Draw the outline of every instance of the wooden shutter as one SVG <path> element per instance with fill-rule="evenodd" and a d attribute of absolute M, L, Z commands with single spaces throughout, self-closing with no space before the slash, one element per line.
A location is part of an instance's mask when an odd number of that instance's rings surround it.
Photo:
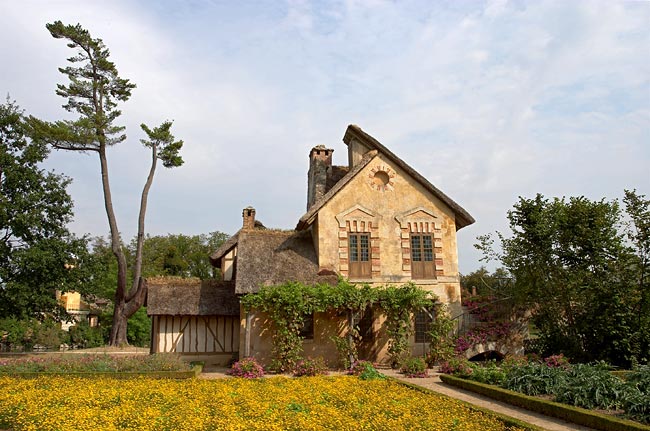
<path fill-rule="evenodd" d="M 411 270 L 413 279 L 431 279 L 435 278 L 435 268 L 433 250 L 433 237 L 429 234 L 411 234 Z"/>
<path fill-rule="evenodd" d="M 349 261 L 349 274 L 350 278 L 371 278 L 372 274 L 371 270 L 370 247 L 370 239 L 369 234 L 349 234 L 349 247 L 348 251 Z"/>

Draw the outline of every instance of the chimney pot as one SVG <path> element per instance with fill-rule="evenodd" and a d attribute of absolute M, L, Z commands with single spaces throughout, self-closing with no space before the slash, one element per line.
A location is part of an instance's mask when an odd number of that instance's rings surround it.
<path fill-rule="evenodd" d="M 248 207 L 244 209 L 242 213 L 243 221 L 243 229 L 253 229 L 255 225 L 255 214 L 256 212 L 254 208 L 250 206 L 248 206 Z"/>

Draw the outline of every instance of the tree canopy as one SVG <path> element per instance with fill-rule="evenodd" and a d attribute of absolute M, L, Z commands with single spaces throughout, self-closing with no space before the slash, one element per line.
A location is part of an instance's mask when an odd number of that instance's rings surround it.
<path fill-rule="evenodd" d="M 66 228 L 73 215 L 73 202 L 66 189 L 71 180 L 63 175 L 44 171 L 39 165 L 48 157 L 49 150 L 45 144 L 31 141 L 26 138 L 23 112 L 15 104 L 8 100 L 0 108 L 0 317 L 32 317 L 38 313 L 53 312 L 57 309 L 55 290 L 68 290 L 87 291 L 90 287 L 89 277 L 92 270 L 84 238 L 77 238 Z"/>
<path fill-rule="evenodd" d="M 541 194 L 532 199 L 520 198 L 507 216 L 512 234 L 508 237 L 498 232 L 499 250 L 494 248 L 494 238 L 490 235 L 479 237 L 480 243 L 476 246 L 483 251 L 486 259 L 497 259 L 513 277 L 505 294 L 511 296 L 518 306 L 532 313 L 533 322 L 540 331 L 540 338 L 547 353 L 561 353 L 580 361 L 603 360 L 620 365 L 628 365 L 634 360 L 644 362 L 650 360 L 648 319 L 638 317 L 650 315 L 646 278 L 648 241 L 647 229 L 649 201 L 633 192 L 626 192 L 626 214 L 622 212 L 617 202 L 594 201 L 581 197 L 546 199 Z M 626 215 L 632 220 L 627 229 L 623 224 Z M 627 240 L 626 233 L 633 242 Z"/>

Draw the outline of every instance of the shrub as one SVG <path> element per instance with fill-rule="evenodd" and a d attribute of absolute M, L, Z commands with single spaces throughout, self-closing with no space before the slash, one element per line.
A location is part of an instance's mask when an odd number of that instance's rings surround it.
<path fill-rule="evenodd" d="M 178 355 L 166 353 L 168 354 L 140 355 L 112 356 L 106 354 L 94 355 L 58 354 L 34 356 L 0 361 L 0 373 L 45 372 L 133 372 L 160 371 L 186 371 L 190 369 L 189 365 L 180 359 Z"/>
<path fill-rule="evenodd" d="M 98 327 L 92 328 L 85 320 L 69 328 L 70 341 L 73 347 L 87 348 L 98 347 L 104 345 L 104 340 L 101 329 Z"/>
<path fill-rule="evenodd" d="M 426 364 L 423 358 L 417 357 L 410 357 L 405 360 L 400 370 L 400 372 L 408 377 L 413 378 L 421 378 L 428 377 Z"/>
<path fill-rule="evenodd" d="M 360 379 L 363 380 L 386 379 L 386 376 L 378 371 L 376 369 L 372 363 L 368 361 L 361 360 L 355 362 L 348 371 L 347 374 L 359 376 Z"/>
<path fill-rule="evenodd" d="M 489 361 L 484 365 L 480 365 L 473 367 L 473 371 L 469 378 L 469 379 L 483 383 L 495 385 L 500 385 L 504 382 L 506 377 L 506 373 L 498 366 L 495 361 Z"/>
<path fill-rule="evenodd" d="M 608 409 L 623 407 L 623 401 L 626 397 L 628 389 L 620 379 L 612 375 L 607 364 L 601 362 L 593 365 L 577 364 L 571 367 L 566 373 L 566 378 L 559 380 L 554 392 L 556 396 L 556 401 L 589 409 L 597 408 Z"/>
<path fill-rule="evenodd" d="M 228 372 L 228 374 L 235 377 L 250 378 L 256 378 L 263 377 L 264 373 L 263 367 L 257 363 L 255 359 L 251 357 L 247 358 L 244 358 L 234 363 L 231 368 Z"/>
<path fill-rule="evenodd" d="M 566 378 L 566 371 L 562 368 L 551 368 L 543 364 L 532 362 L 520 366 L 516 366 L 509 368 L 505 379 L 502 385 L 504 388 L 534 396 L 554 393 L 554 389 L 562 380 Z"/>
<path fill-rule="evenodd" d="M 293 374 L 295 377 L 308 376 L 326 375 L 328 371 L 327 365 L 322 357 L 318 357 L 314 359 L 310 358 L 299 360 L 293 370 Z"/>
<path fill-rule="evenodd" d="M 450 374 L 465 378 L 469 376 L 473 373 L 473 366 L 468 360 L 464 358 L 456 357 L 444 362 L 440 365 L 439 372 L 446 374 Z"/>

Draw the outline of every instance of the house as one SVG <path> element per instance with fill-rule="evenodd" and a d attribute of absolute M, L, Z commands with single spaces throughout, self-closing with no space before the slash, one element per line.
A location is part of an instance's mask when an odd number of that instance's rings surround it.
<path fill-rule="evenodd" d="M 69 331 L 70 327 L 82 322 L 86 322 L 91 327 L 97 327 L 99 322 L 99 317 L 96 304 L 90 304 L 83 300 L 81 294 L 78 292 L 72 291 L 62 292 L 57 290 L 55 293 L 57 300 L 65 310 L 66 314 L 71 318 L 68 320 L 63 320 L 61 323 L 61 329 L 65 331 Z"/>
<path fill-rule="evenodd" d="M 323 146 L 314 147 L 309 154 L 306 211 L 293 230 L 269 230 L 256 220 L 256 211 L 253 207 L 244 208 L 242 228 L 210 256 L 212 264 L 222 269 L 223 280 L 208 286 L 190 283 L 185 286 L 149 281 L 148 313 L 154 317 L 152 351 L 177 351 L 187 355 L 212 356 L 213 360 L 224 360 L 228 357 L 254 356 L 263 362 L 269 362 L 272 348 L 271 326 L 263 314 L 232 309 L 241 295 L 256 292 L 261 286 L 293 281 L 305 283 L 336 283 L 339 276 L 374 286 L 399 285 L 411 282 L 433 293 L 452 308 L 460 309 L 460 295 L 456 235 L 458 230 L 473 223 L 471 215 L 382 144 L 355 125 L 349 125 L 343 138 L 348 150 L 348 166 L 332 165 L 332 150 Z M 337 360 L 337 351 L 330 338 L 346 330 L 345 317 L 330 313 L 317 313 L 305 330 L 304 351 L 307 356 L 322 356 L 333 365 Z M 360 353 L 368 359 L 381 362 L 387 359 L 387 338 L 383 329 L 383 316 L 376 310 L 368 309 L 357 323 L 365 339 Z M 423 331 L 427 315 L 415 316 L 416 331 L 411 341 L 412 353 L 421 355 L 426 348 Z M 218 334 L 231 334 L 229 350 L 216 341 Z"/>

